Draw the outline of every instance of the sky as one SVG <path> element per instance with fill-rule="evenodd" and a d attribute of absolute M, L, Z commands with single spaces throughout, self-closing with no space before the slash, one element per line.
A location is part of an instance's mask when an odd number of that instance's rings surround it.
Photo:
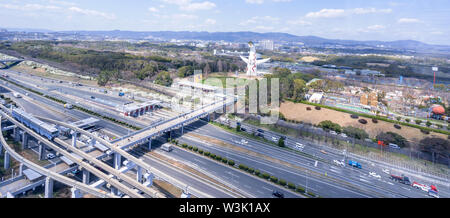
<path fill-rule="evenodd" d="M 144 31 L 199 31 L 220 32 L 231 31 L 280 32 L 303 36 L 311 35 L 333 39 L 374 40 L 390 41 L 399 40 L 416 40 L 432 44 L 450 45 L 450 1 L 446 0 L 292 0 L 94 0 L 0 0 L 0 28 L 22 28 L 45 29 L 58 31 L 65 30 L 121 30 Z"/>

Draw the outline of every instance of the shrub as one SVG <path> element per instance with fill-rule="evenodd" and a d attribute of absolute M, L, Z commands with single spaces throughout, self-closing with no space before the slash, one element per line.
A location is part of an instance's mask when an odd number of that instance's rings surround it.
<path fill-rule="evenodd" d="M 288 188 L 291 189 L 295 189 L 296 188 L 294 184 L 290 182 L 288 184 Z"/>
<path fill-rule="evenodd" d="M 255 176 L 256 174 L 257 176 L 261 175 L 261 174 L 260 170 L 255 170 L 254 174 L 255 172 Z"/>
<path fill-rule="evenodd" d="M 228 161 L 226 158 L 222 158 L 222 162 L 226 164 Z"/>
<path fill-rule="evenodd" d="M 205 152 L 204 155 L 208 157 L 210 156 L 210 152 Z"/>
<path fill-rule="evenodd" d="M 367 124 L 368 123 L 367 120 L 363 119 L 360 119 L 358 122 L 362 124 Z"/>
<path fill-rule="evenodd" d="M 401 126 L 397 124 L 396 124 L 393 126 L 397 129 L 401 129 Z"/>
<path fill-rule="evenodd" d="M 408 118 L 407 118 L 404 120 L 408 123 L 410 123 L 411 120 Z"/>
<path fill-rule="evenodd" d="M 422 120 L 415 120 L 415 122 L 418 126 L 419 125 L 422 123 Z"/>
<path fill-rule="evenodd" d="M 278 178 L 274 176 L 271 176 L 270 179 L 272 182 L 277 183 L 278 182 Z"/>
<path fill-rule="evenodd" d="M 239 165 L 239 169 L 241 169 L 247 171 L 248 169 L 248 167 L 246 165 L 242 164 Z"/>
<path fill-rule="evenodd" d="M 223 160 L 222 159 L 222 157 L 220 156 L 216 156 L 215 159 L 219 161 Z"/>
<path fill-rule="evenodd" d="M 422 129 L 420 131 L 425 134 L 427 135 L 431 133 L 430 132 L 426 130 Z"/>
<path fill-rule="evenodd" d="M 305 189 L 301 186 L 297 186 L 296 191 L 300 193 L 305 193 Z"/>
<path fill-rule="evenodd" d="M 426 124 L 427 127 L 429 127 L 433 124 L 429 121 L 427 121 Z"/>
<path fill-rule="evenodd" d="M 315 194 L 308 191 L 307 194 L 313 197 L 317 197 L 316 196 Z"/>
<path fill-rule="evenodd" d="M 249 168 L 247 171 L 252 174 L 256 171 L 252 168 Z"/>
<path fill-rule="evenodd" d="M 232 160 L 228 160 L 228 165 L 233 166 L 235 165 L 235 162 Z"/>
<path fill-rule="evenodd" d="M 397 121 L 401 121 L 401 117 L 397 117 L 397 119 L 396 117 Z"/>
<path fill-rule="evenodd" d="M 191 150 L 193 149 L 193 146 L 188 146 L 188 149 Z"/>
<path fill-rule="evenodd" d="M 183 143 L 182 146 L 183 148 L 187 148 L 189 146 L 187 144 Z"/>
<path fill-rule="evenodd" d="M 194 147 L 193 150 L 193 151 L 197 152 L 198 151 L 198 147 Z"/>
<path fill-rule="evenodd" d="M 311 107 L 307 107 L 306 109 L 307 111 L 311 111 L 312 110 Z"/>
<path fill-rule="evenodd" d="M 204 152 L 204 151 L 200 149 L 198 152 L 199 154 L 203 154 Z"/>
<path fill-rule="evenodd" d="M 352 114 L 350 117 L 354 119 L 358 119 L 360 117 L 358 115 Z"/>
<path fill-rule="evenodd" d="M 372 119 L 373 124 L 374 123 L 378 123 L 378 120 L 376 119 Z"/>
<path fill-rule="evenodd" d="M 270 177 L 271 176 L 267 173 L 263 173 L 262 176 L 264 179 L 269 179 Z"/>
<path fill-rule="evenodd" d="M 287 182 L 285 180 L 281 179 L 277 182 L 282 186 L 286 186 Z"/>
<path fill-rule="evenodd" d="M 210 157 L 213 159 L 217 158 L 216 157 L 216 155 L 214 154 L 210 154 Z"/>

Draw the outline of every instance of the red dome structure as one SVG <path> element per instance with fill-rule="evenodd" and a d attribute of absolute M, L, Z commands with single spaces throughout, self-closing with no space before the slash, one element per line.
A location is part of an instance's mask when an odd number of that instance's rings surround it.
<path fill-rule="evenodd" d="M 445 110 L 443 106 L 439 105 L 434 105 L 432 108 L 432 113 L 438 115 L 443 115 L 445 114 Z"/>

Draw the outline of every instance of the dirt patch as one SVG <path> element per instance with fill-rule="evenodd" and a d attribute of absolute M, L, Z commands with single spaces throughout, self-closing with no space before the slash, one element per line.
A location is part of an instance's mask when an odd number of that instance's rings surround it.
<path fill-rule="evenodd" d="M 311 62 L 322 60 L 323 59 L 321 59 L 317 57 L 310 56 L 306 56 L 304 57 L 303 57 L 300 59 L 301 61 L 310 63 Z"/>
<path fill-rule="evenodd" d="M 432 132 L 428 135 L 421 133 L 419 129 L 411 127 L 406 126 L 402 126 L 400 130 L 395 128 L 393 123 L 386 122 L 381 120 L 376 124 L 372 123 L 371 119 L 366 119 L 370 122 L 366 125 L 359 123 L 357 119 L 352 119 L 348 113 L 341 112 L 329 109 L 323 108 L 319 111 L 315 110 L 307 111 L 306 107 L 310 107 L 312 106 L 300 103 L 285 102 L 281 104 L 280 109 L 281 113 L 287 118 L 285 119 L 300 121 L 317 125 L 322 121 L 329 120 L 342 126 L 352 126 L 363 129 L 369 134 L 371 138 L 375 138 L 379 133 L 388 131 L 397 133 L 401 135 L 413 143 L 417 143 L 421 140 L 428 137 L 438 137 L 442 138 L 447 139 L 447 136 L 443 134 Z"/>

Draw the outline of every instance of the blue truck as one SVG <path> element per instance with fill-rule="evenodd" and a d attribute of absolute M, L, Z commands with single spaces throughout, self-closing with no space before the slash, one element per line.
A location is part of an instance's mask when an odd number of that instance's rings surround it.
<path fill-rule="evenodd" d="M 121 97 L 125 95 L 125 93 L 123 92 L 119 92 L 119 96 Z"/>
<path fill-rule="evenodd" d="M 362 169 L 362 168 L 361 164 L 355 161 L 349 160 L 348 164 L 353 167 L 355 167 L 361 169 Z"/>

